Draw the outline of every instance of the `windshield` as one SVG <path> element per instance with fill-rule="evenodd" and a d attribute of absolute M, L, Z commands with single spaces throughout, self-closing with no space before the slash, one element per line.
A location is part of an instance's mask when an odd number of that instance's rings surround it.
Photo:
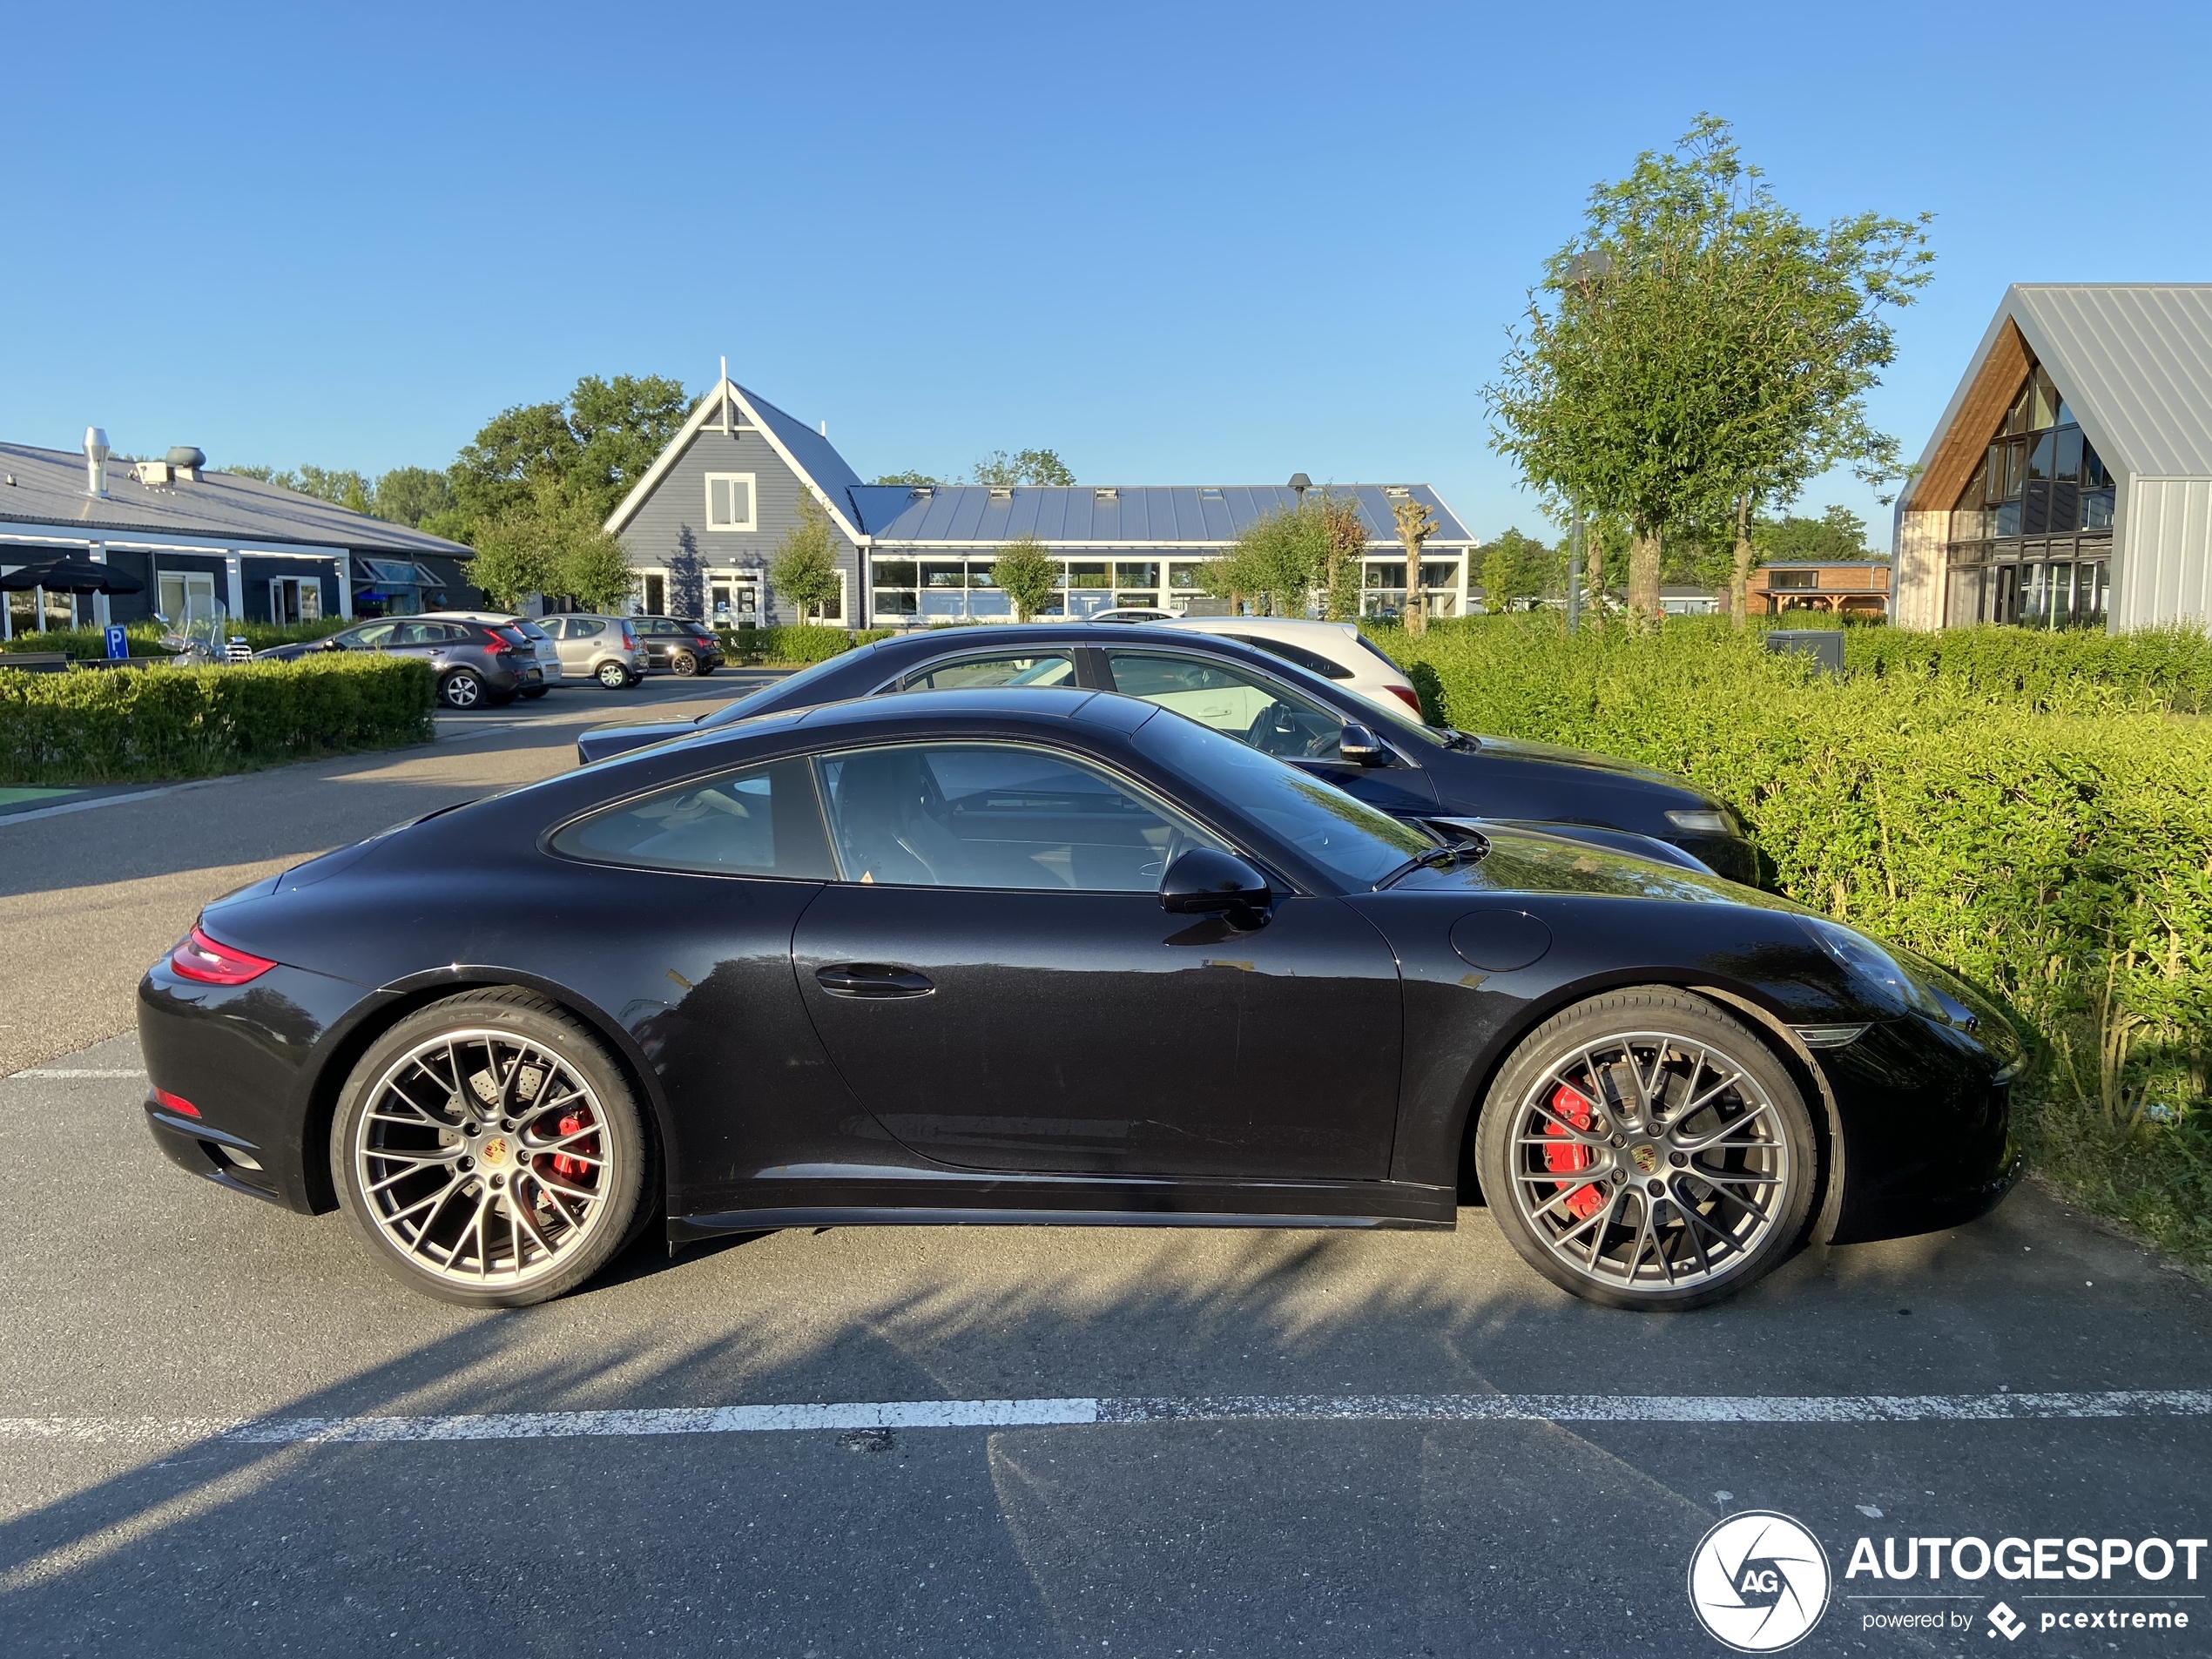
<path fill-rule="evenodd" d="M 849 652 L 833 657 L 727 704 L 717 711 L 698 718 L 693 724 L 702 728 L 715 728 L 750 718 L 767 698 L 773 697 L 780 707 L 805 706 L 805 698 L 794 702 L 787 700 L 792 693 L 799 691 L 850 664 L 853 656 Z"/>
<path fill-rule="evenodd" d="M 1304 857 L 1352 887 L 1372 887 L 1418 854 L 1435 851 L 1437 840 L 1287 764 L 1181 715 L 1148 720 L 1135 735 L 1137 748 L 1178 775 L 1256 821 Z"/>

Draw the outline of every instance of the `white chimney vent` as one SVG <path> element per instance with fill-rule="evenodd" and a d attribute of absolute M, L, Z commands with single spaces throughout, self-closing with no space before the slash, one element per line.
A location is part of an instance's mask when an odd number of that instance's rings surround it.
<path fill-rule="evenodd" d="M 87 460 L 88 495 L 97 497 L 106 496 L 105 464 L 111 454 L 107 435 L 103 428 L 89 426 L 84 434 L 84 448 Z"/>

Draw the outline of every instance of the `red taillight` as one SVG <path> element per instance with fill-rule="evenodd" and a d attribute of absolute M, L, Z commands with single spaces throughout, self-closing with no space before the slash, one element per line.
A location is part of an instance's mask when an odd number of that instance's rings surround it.
<path fill-rule="evenodd" d="M 1418 716 L 1422 712 L 1418 695 L 1410 686 L 1393 685 L 1385 688 L 1402 701 Z"/>
<path fill-rule="evenodd" d="M 483 647 L 489 653 L 496 656 L 511 653 L 516 649 L 515 645 L 502 635 L 496 632 L 488 633 L 483 641 Z"/>
<path fill-rule="evenodd" d="M 621 635 L 624 650 L 636 650 L 636 636 L 629 624 L 624 624 L 621 630 Z"/>
<path fill-rule="evenodd" d="M 172 970 L 183 978 L 210 984 L 233 986 L 246 983 L 270 970 L 276 963 L 213 941 L 196 925 L 187 938 L 172 949 L 169 961 Z"/>
<path fill-rule="evenodd" d="M 197 1107 L 179 1096 L 157 1089 L 153 1092 L 157 1103 L 165 1109 L 174 1114 L 197 1118 L 201 1115 Z"/>
<path fill-rule="evenodd" d="M 716 643 L 711 637 L 703 634 L 695 636 L 695 644 L 701 648 L 712 649 Z"/>

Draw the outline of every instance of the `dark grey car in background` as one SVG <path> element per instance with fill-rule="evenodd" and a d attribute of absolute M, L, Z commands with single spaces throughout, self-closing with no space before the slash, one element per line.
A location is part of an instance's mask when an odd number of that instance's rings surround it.
<path fill-rule="evenodd" d="M 381 618 L 362 623 L 320 640 L 287 644 L 256 653 L 255 660 L 292 661 L 317 653 L 339 651 L 369 651 L 422 658 L 430 663 L 437 678 L 437 695 L 442 706 L 457 711 L 543 696 L 548 688 L 536 640 L 518 624 L 433 616 Z"/>

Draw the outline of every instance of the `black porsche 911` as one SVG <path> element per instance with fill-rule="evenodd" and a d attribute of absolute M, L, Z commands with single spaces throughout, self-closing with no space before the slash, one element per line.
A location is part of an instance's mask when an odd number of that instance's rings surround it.
<path fill-rule="evenodd" d="M 1312 670 L 1326 661 L 1256 636 L 1247 640 L 1181 630 L 1064 622 L 915 631 L 850 651 L 692 721 L 632 722 L 596 726 L 578 737 L 578 759 L 590 763 L 646 745 L 770 713 L 860 697 L 906 691 L 1082 687 L 1140 698 L 1240 738 L 1402 819 L 1455 816 L 1494 824 L 1562 828 L 1579 838 L 1754 883 L 1760 878 L 1757 853 L 1730 809 L 1681 778 L 1610 756 L 1428 726 L 1409 713 L 1393 711 Z"/>
<path fill-rule="evenodd" d="M 1945 971 L 1747 887 L 1536 832 L 1434 833 L 1386 814 L 1254 748 L 1143 701 L 1077 689 L 890 695 L 745 722 L 444 812 L 300 866 L 215 903 L 139 989 L 151 1130 L 175 1162 L 219 1184 L 308 1212 L 343 1208 L 378 1258 L 410 1285 L 467 1305 L 527 1305 L 571 1290 L 658 1220 L 671 1240 L 800 1225 L 947 1222 L 1446 1228 L 1478 1191 L 1526 1259 L 1575 1294 L 1629 1308 L 1683 1308 L 1740 1290 L 1809 1238 L 1854 1241 L 1954 1224 L 1995 1204 L 2014 1175 L 2006 1091 L 2021 1049 L 1996 1008 Z"/>

